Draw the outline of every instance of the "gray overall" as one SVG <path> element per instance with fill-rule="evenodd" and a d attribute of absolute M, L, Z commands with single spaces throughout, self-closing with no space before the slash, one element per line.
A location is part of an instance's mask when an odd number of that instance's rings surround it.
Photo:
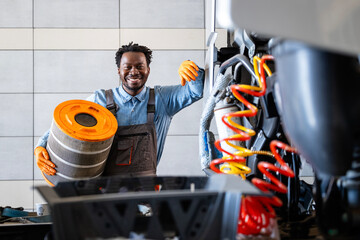
<path fill-rule="evenodd" d="M 156 175 L 157 157 L 157 139 L 154 121 L 155 107 L 155 98 L 154 89 L 150 89 L 150 93 L 147 108 L 147 123 L 143 124 L 124 126 L 118 126 L 106 165 L 102 176 L 120 175 L 133 176 L 147 176 Z M 112 90 L 105 90 L 107 104 L 107 108 L 116 116 L 118 106 L 114 103 Z"/>

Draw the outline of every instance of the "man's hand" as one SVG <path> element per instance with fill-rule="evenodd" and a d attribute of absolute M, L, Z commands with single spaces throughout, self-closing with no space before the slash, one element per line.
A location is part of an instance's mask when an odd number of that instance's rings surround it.
<path fill-rule="evenodd" d="M 198 66 L 192 61 L 188 60 L 186 61 L 184 61 L 180 66 L 178 70 L 181 80 L 181 84 L 183 87 L 186 83 L 186 81 L 190 82 L 191 80 L 195 81 L 195 80 L 198 75 L 197 71 L 199 70 Z"/>
<path fill-rule="evenodd" d="M 56 174 L 55 165 L 50 159 L 49 155 L 47 151 L 44 147 L 38 146 L 39 147 L 35 148 L 34 153 L 37 163 L 37 165 L 41 171 L 48 175 L 54 175 Z"/>

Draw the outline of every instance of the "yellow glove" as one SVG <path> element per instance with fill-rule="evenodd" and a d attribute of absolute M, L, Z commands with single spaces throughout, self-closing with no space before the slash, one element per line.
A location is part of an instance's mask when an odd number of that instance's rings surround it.
<path fill-rule="evenodd" d="M 181 84 L 183 87 L 186 83 L 186 81 L 190 82 L 192 80 L 196 81 L 195 80 L 198 75 L 197 71 L 199 70 L 199 69 L 195 63 L 192 61 L 188 60 L 183 62 L 182 63 L 179 68 L 178 71 L 179 74 L 181 79 Z"/>
<path fill-rule="evenodd" d="M 34 153 L 37 163 L 37 165 L 41 171 L 48 175 L 54 175 L 56 174 L 55 165 L 50 159 L 49 155 L 47 151 L 44 147 L 39 146 L 35 148 Z"/>

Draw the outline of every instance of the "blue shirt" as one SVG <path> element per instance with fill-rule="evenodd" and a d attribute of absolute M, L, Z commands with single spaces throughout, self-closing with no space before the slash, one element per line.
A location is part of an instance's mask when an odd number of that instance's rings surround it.
<path fill-rule="evenodd" d="M 202 98 L 204 83 L 204 72 L 202 69 L 198 71 L 199 74 L 195 81 L 187 82 L 185 86 L 178 85 L 168 86 L 155 86 L 155 112 L 154 119 L 157 137 L 157 163 L 159 163 L 163 150 L 167 133 L 173 116 L 182 109 Z M 143 124 L 147 122 L 147 105 L 149 97 L 149 87 L 145 87 L 138 95 L 134 96 L 129 95 L 121 86 L 112 89 L 115 103 L 119 106 L 119 110 L 116 115 L 119 127 L 120 126 Z M 106 107 L 106 103 L 105 90 L 100 89 L 86 99 Z M 40 138 L 37 146 L 41 146 L 46 147 L 47 140 L 49 135 L 49 130 Z"/>

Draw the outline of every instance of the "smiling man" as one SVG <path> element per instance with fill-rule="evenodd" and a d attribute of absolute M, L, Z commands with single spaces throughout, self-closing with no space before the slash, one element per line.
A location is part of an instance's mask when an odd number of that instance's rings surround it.
<path fill-rule="evenodd" d="M 145 86 L 150 72 L 150 65 L 152 58 L 152 51 L 148 48 L 131 42 L 127 45 L 123 45 L 117 52 L 115 57 L 121 82 L 121 86 L 107 90 L 98 90 L 92 95 L 87 100 L 97 103 L 107 108 L 115 115 L 119 126 L 108 158 L 106 164 L 103 176 L 118 175 L 129 175 L 134 176 L 155 175 L 157 166 L 161 157 L 172 117 L 182 109 L 202 98 L 204 82 L 204 70 L 200 68 L 192 61 L 184 61 L 180 66 L 178 71 L 182 84 L 170 86 L 156 86 L 152 89 Z M 39 169 L 48 175 L 52 175 L 56 174 L 56 166 L 52 163 L 46 150 L 46 145 L 49 134 L 49 130 L 40 139 L 34 152 Z"/>

